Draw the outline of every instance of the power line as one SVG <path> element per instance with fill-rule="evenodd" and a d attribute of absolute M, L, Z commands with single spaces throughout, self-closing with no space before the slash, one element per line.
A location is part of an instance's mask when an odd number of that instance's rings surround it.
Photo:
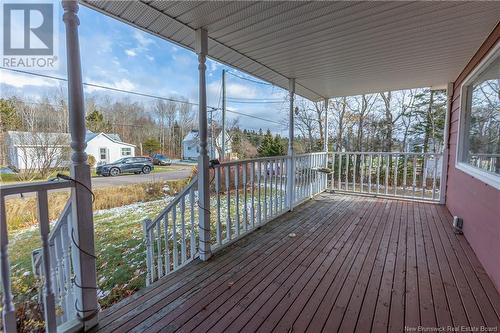
<path fill-rule="evenodd" d="M 140 96 L 153 98 L 172 102 L 181 103 L 198 106 L 198 103 L 194 103 L 186 101 L 177 100 L 169 98 L 131 91 L 94 84 L 88 83 L 83 83 L 83 85 L 94 87 L 102 89 L 106 89 L 123 93 L 127 93 Z M 16 69 L 1 67 L 0 65 L 0 69 L 19 73 L 24 74 L 47 78 L 67 82 L 67 79 L 55 76 L 45 74 L 35 73 L 27 71 Z M 276 124 L 283 125 L 282 123 L 260 117 L 239 112 L 230 110 L 225 110 L 228 112 L 251 118 Z M 217 107 L 206 106 L 211 109 L 209 112 L 214 111 L 220 111 L 221 109 Z M 39 102 L 26 102 L 33 104 L 46 104 Z"/>
<path fill-rule="evenodd" d="M 199 104 L 197 103 L 170 98 L 149 94 L 127 90 L 96 84 L 83 82 L 82 84 L 85 86 L 103 89 L 111 90 L 117 92 L 126 93 L 144 97 L 154 98 L 156 99 L 178 103 L 188 104 L 189 105 L 198 106 Z M 35 73 L 27 71 L 22 70 L 3 67 L 0 66 L 0 69 L 19 73 L 57 80 L 67 82 L 68 80 L 64 78 L 59 77 L 45 74 Z M 211 106 L 207 106 L 206 108 L 215 109 L 217 108 Z"/>
<path fill-rule="evenodd" d="M 270 86 L 274 86 L 274 85 L 269 83 L 255 80 L 251 79 L 241 76 L 229 71 L 227 71 L 227 73 L 239 78 L 243 80 L 244 80 L 258 84 Z"/>
<path fill-rule="evenodd" d="M 281 104 L 285 102 L 283 101 L 244 101 L 230 100 L 230 102 L 238 104 Z"/>

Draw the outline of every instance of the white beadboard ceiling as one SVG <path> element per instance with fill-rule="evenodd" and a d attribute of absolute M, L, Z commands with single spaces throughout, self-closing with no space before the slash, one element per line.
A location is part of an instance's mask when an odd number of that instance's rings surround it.
<path fill-rule="evenodd" d="M 296 78 L 297 93 L 313 101 L 324 98 L 426 86 L 445 87 L 448 82 L 453 81 L 500 20 L 500 1 L 484 2 L 470 1 L 453 2 L 443 1 L 416 2 L 402 1 L 381 2 L 359 1 L 340 2 L 278 1 L 107 1 L 82 0 L 83 4 L 162 38 L 172 41 L 190 49 L 194 49 L 194 30 L 201 27 L 207 29 L 209 37 L 209 53 L 210 57 L 286 89 L 288 88 L 288 78 Z"/>

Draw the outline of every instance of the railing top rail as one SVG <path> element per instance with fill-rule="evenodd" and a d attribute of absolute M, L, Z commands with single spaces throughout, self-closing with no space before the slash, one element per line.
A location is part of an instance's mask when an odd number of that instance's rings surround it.
<path fill-rule="evenodd" d="M 68 188 L 75 187 L 74 182 L 67 180 L 62 180 L 58 181 L 52 181 L 36 182 L 16 184 L 8 185 L 4 185 L 0 186 L 0 197 L 5 197 L 5 196 L 18 194 L 49 190 Z"/>
<path fill-rule="evenodd" d="M 377 154 L 386 155 L 408 155 L 427 156 L 442 155 L 442 152 L 435 152 L 437 153 L 431 152 L 422 153 L 416 152 L 364 152 L 352 151 L 340 152 L 334 151 L 330 153 L 339 154 L 356 154 L 375 155 L 379 155 Z"/>
<path fill-rule="evenodd" d="M 148 230 L 163 218 L 165 214 L 169 212 L 172 208 L 172 207 L 180 202 L 181 198 L 187 194 L 191 189 L 192 187 L 196 185 L 198 180 L 198 176 L 196 175 L 187 186 L 185 186 L 183 190 L 177 194 L 173 200 L 162 210 L 152 222 L 148 224 L 147 229 Z"/>
<path fill-rule="evenodd" d="M 71 212 L 71 202 L 72 202 L 71 198 L 70 198 L 65 205 L 65 206 L 58 219 L 51 230 L 50 229 L 49 242 L 51 243 L 53 242 L 58 233 L 62 226 L 67 220 L 66 220 L 68 216 Z"/>
<path fill-rule="evenodd" d="M 496 157 L 500 157 L 500 154 L 496 154 L 494 153 L 490 154 L 486 153 L 469 153 L 469 154 L 471 157 L 478 156 Z"/>
<path fill-rule="evenodd" d="M 315 152 L 299 154 L 295 154 L 294 157 L 302 157 L 314 155 L 321 155 L 326 154 L 328 153 L 323 151 L 321 152 Z"/>
<path fill-rule="evenodd" d="M 281 156 L 276 156 L 262 157 L 246 159 L 227 161 L 221 162 L 221 164 L 215 166 L 215 168 L 218 168 L 226 166 L 231 166 L 244 163 L 256 162 L 261 161 L 270 160 L 281 159 L 285 159 L 289 157 L 286 155 L 279 155 Z"/>

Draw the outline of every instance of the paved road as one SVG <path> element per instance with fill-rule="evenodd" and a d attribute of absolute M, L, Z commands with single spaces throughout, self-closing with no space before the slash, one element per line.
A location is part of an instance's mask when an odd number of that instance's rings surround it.
<path fill-rule="evenodd" d="M 127 174 L 114 177 L 92 177 L 92 187 L 95 188 L 110 186 L 115 186 L 135 184 L 144 183 L 154 181 L 160 181 L 182 179 L 188 177 L 191 173 L 191 169 L 189 168 L 184 169 L 169 171 L 153 173 L 145 175 L 146 174 Z"/>
<path fill-rule="evenodd" d="M 191 173 L 191 168 L 183 168 L 176 170 L 153 173 L 145 175 L 146 174 L 126 174 L 114 177 L 92 177 L 92 188 L 97 188 L 111 186 L 117 186 L 135 184 L 145 183 L 153 181 L 157 181 L 172 180 L 182 179 L 188 177 Z M 35 193 L 31 192 L 23 195 L 23 197 L 30 197 L 35 195 Z M 19 195 L 12 195 L 5 198 L 13 198 L 20 197 Z M 64 191 L 66 190 L 54 190 L 48 192 L 57 192 Z"/>

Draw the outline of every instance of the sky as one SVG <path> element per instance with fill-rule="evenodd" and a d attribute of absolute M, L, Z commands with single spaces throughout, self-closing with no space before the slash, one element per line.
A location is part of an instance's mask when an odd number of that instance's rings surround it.
<path fill-rule="evenodd" d="M 196 104 L 198 100 L 198 62 L 195 53 L 166 40 L 161 39 L 80 5 L 79 17 L 81 22 L 79 31 L 83 76 L 83 81 L 114 88 L 165 97 L 184 98 Z M 249 81 L 230 74 L 226 75 L 227 106 L 228 110 L 243 113 L 270 120 L 271 122 L 229 113 L 227 115 L 229 122 L 237 116 L 241 128 L 252 129 L 271 129 L 274 133 L 286 135 L 286 126 L 277 123 L 286 123 L 287 112 L 286 91 L 278 87 L 273 86 L 215 61 L 207 59 L 207 100 L 209 106 L 220 107 L 221 81 L 222 69 L 226 69 L 239 76 L 250 79 L 261 83 Z M 67 89 L 65 84 L 55 80 L 0 70 L 0 93 L 2 97 L 21 96 L 29 100 L 36 100 L 48 94 L 54 89 Z M 55 71 L 38 71 L 36 72 L 66 78 L 64 31 L 64 25 L 61 18 L 55 44 L 59 49 L 59 69 Z M 115 100 L 126 98 L 133 101 L 137 100 L 145 104 L 155 102 L 150 98 L 139 98 L 134 95 L 87 87 L 85 91 L 86 97 L 108 95 Z M 59 9 L 59 18 L 63 9 Z M 263 102 L 264 99 L 273 103 Z M 195 107 L 192 112 L 198 112 Z"/>

